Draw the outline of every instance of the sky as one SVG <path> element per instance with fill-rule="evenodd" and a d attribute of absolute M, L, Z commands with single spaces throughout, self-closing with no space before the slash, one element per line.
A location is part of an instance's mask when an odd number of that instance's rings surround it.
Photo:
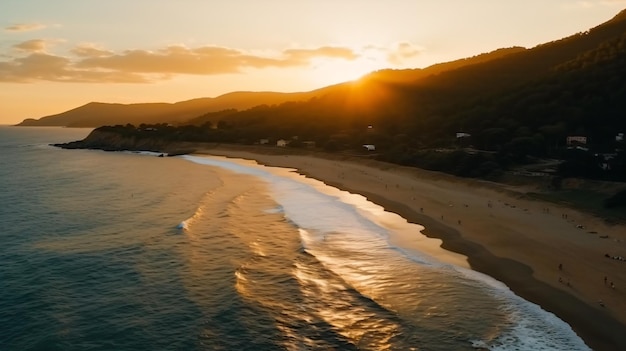
<path fill-rule="evenodd" d="M 233 91 L 270 91 L 287 92 L 308 91 L 357 78 L 369 72 L 386 68 L 423 68 L 434 64 L 472 56 L 504 47 L 521 46 L 529 48 L 587 30 L 608 20 L 626 7 L 626 0 L 230 0 L 226 1 L 208 0 L 0 0 L 0 124 L 15 124 L 26 118 L 37 118 L 63 112 L 93 101 L 115 103 L 174 102 L 203 97 L 214 97 Z"/>

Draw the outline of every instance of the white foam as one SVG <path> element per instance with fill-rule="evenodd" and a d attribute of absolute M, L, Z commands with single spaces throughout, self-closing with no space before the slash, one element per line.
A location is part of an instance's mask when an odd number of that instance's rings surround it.
<path fill-rule="evenodd" d="M 285 216 L 299 228 L 304 248 L 309 249 L 333 234 L 340 232 L 345 238 L 343 242 L 333 242 L 333 245 L 345 245 L 353 249 L 375 252 L 385 250 L 393 250 L 418 263 L 442 268 L 447 274 L 452 274 L 472 283 L 477 288 L 490 293 L 505 306 L 512 326 L 508 331 L 494 340 L 475 340 L 475 345 L 486 345 L 491 350 L 539 350 L 543 349 L 560 350 L 590 350 L 567 323 L 533 303 L 527 301 L 516 295 L 504 284 L 482 273 L 440 262 L 426 254 L 391 246 L 388 241 L 390 228 L 383 223 L 390 218 L 382 214 L 386 211 L 381 207 L 368 201 L 364 197 L 326 186 L 321 182 L 296 174 L 293 169 L 281 169 L 261 166 L 252 161 L 236 160 L 218 157 L 204 157 L 185 155 L 180 157 L 193 162 L 222 168 L 235 172 L 255 176 L 267 182 L 275 200 L 280 206 L 274 210 L 284 212 Z M 414 225 L 417 232 L 424 227 Z M 318 258 L 327 257 L 320 251 Z"/>
<path fill-rule="evenodd" d="M 320 192 L 319 188 L 323 183 L 296 174 L 293 169 L 283 169 L 279 172 L 273 172 L 268 168 L 251 162 L 244 164 L 240 162 L 223 158 L 213 158 L 186 155 L 182 158 L 198 163 L 219 167 L 239 173 L 252 175 L 260 178 L 270 185 L 272 193 L 280 208 L 291 221 L 299 227 L 313 230 L 324 233 L 340 231 L 345 231 L 353 233 L 367 232 L 386 239 L 387 234 L 386 229 L 362 216 L 360 209 L 351 204 L 346 202 L 344 196 L 353 195 L 328 186 L 328 191 L 324 193 Z"/>
<path fill-rule="evenodd" d="M 149 156 L 162 156 L 160 155 L 166 156 L 169 154 L 165 153 L 149 151 L 122 151 L 122 153 L 128 153 L 140 155 Z"/>
<path fill-rule="evenodd" d="M 552 313 L 544 310 L 538 305 L 528 301 L 518 296 L 503 283 L 487 275 L 460 267 L 455 267 L 459 274 L 485 285 L 485 290 L 492 293 L 494 297 L 502 301 L 502 305 L 511 321 L 511 329 L 496 339 L 491 341 L 477 340 L 475 345 L 486 345 L 489 350 L 497 351 L 514 350 L 592 350 L 576 334 L 569 325 Z"/>
<path fill-rule="evenodd" d="M 192 216 L 182 221 L 178 224 L 176 228 L 185 231 L 189 230 L 190 226 L 201 216 L 203 212 L 201 207 L 198 207 Z"/>

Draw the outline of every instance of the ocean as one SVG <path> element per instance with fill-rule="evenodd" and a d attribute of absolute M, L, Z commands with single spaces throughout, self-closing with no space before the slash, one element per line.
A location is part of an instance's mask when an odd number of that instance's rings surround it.
<path fill-rule="evenodd" d="M 590 350 L 563 320 L 512 293 L 505 285 L 483 274 L 442 261 L 424 252 L 411 251 L 393 245 L 400 221 L 360 196 L 344 192 L 296 174 L 293 170 L 264 167 L 251 162 L 201 156 L 156 157 L 154 153 L 108 152 L 93 150 L 62 150 L 48 144 L 82 139 L 91 131 L 86 129 L 0 127 L 0 351 L 48 350 L 522 350 Z M 422 227 L 404 222 L 401 230 L 418 232 Z"/>

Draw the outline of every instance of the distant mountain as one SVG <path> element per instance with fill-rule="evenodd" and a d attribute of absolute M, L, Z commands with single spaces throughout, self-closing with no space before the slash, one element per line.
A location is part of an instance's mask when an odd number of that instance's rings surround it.
<path fill-rule="evenodd" d="M 170 105 L 159 104 L 130 113 L 135 105 L 124 105 L 124 109 L 106 111 L 99 106 L 97 119 L 91 116 L 91 125 L 108 124 L 175 122 L 217 128 L 220 141 L 252 143 L 261 139 L 287 139 L 297 136 L 299 140 L 315 141 L 317 145 L 328 145 L 329 149 L 344 148 L 358 148 L 365 144 L 376 144 L 379 155 L 387 160 L 412 165 L 420 165 L 420 150 L 470 145 L 498 156 L 492 161 L 504 164 L 522 162 L 529 156 L 561 158 L 567 136 L 585 136 L 589 142 L 588 146 L 597 153 L 613 153 L 626 147 L 616 144 L 616 136 L 626 132 L 626 10 L 612 19 L 587 31 L 528 49 L 514 47 L 416 70 L 383 70 L 372 73 L 357 81 L 344 83 L 307 93 L 288 94 L 262 93 L 233 93 L 211 100 L 212 105 L 196 109 L 182 107 L 203 101 L 202 99 Z M 79 114 L 75 120 L 59 120 L 56 125 L 79 125 L 88 119 L 90 104 L 54 117 Z M 470 139 L 456 140 L 457 131 L 472 135 Z M 235 105 L 243 101 L 249 102 L 247 106 Z M 43 117 L 38 123 L 48 122 Z"/>
<path fill-rule="evenodd" d="M 529 49 L 510 48 L 417 70 L 384 70 L 372 73 L 362 79 L 325 88 L 308 100 L 288 101 L 273 105 L 263 104 L 244 110 L 227 109 L 199 114 L 182 128 L 159 126 L 148 134 L 141 128 L 129 127 L 106 129 L 108 133 L 128 134 L 139 140 L 179 142 L 188 141 L 245 143 L 251 144 L 266 140 L 290 140 L 293 147 L 314 144 L 328 151 L 348 150 L 352 153 L 362 152 L 364 144 L 376 145 L 376 157 L 385 161 L 443 171 L 463 176 L 485 177 L 538 158 L 565 160 L 559 168 L 560 175 L 626 181 L 626 145 L 623 137 L 626 132 L 626 10 L 610 20 L 587 31 Z M 567 136 L 575 136 L 583 144 L 567 145 Z"/>
<path fill-rule="evenodd" d="M 125 104 L 92 102 L 65 112 L 36 119 L 27 119 L 20 123 L 19 126 L 55 126 L 78 127 L 96 127 L 104 125 L 154 123 L 166 123 L 179 124 L 208 113 L 229 109 L 245 110 L 260 105 L 275 105 L 290 101 L 303 101 L 324 93 L 323 89 L 308 92 L 292 93 L 264 92 L 233 92 L 214 98 L 200 98 L 174 103 L 147 103 Z"/>
<path fill-rule="evenodd" d="M 443 169 L 442 164 L 448 164 L 450 172 L 461 175 L 493 169 L 494 163 L 504 167 L 529 161 L 529 156 L 584 160 L 589 168 L 577 167 L 577 171 L 600 178 L 624 179 L 625 170 L 623 151 L 626 145 L 618 140 L 626 131 L 626 10 L 612 19 L 592 29 L 529 49 L 511 48 L 417 70 L 386 70 L 375 72 L 356 82 L 338 85 L 323 95 L 308 101 L 257 108 L 220 115 L 224 127 L 219 134 L 220 139 L 243 143 L 252 143 L 261 139 L 279 140 L 298 136 L 298 140 L 314 141 L 330 150 L 362 148 L 362 144 L 375 144 L 378 157 L 387 161 L 428 168 Z M 452 149 L 467 146 L 487 152 L 476 154 L 483 158 L 483 166 L 470 162 L 464 163 L 462 158 L 446 163 L 441 153 L 428 154 L 423 150 Z M 586 138 L 590 155 L 568 155 L 566 142 L 567 136 L 581 136 Z M 466 139 L 456 139 L 457 131 L 472 136 Z M 594 159 L 605 153 L 612 163 Z"/>
<path fill-rule="evenodd" d="M 246 110 L 252 107 L 278 105 L 288 102 L 297 102 L 306 101 L 315 97 L 319 98 L 329 94 L 339 94 L 347 89 L 352 90 L 352 82 L 346 82 L 307 92 L 288 93 L 266 92 L 234 92 L 225 94 L 215 98 L 200 98 L 174 103 L 143 103 L 125 104 L 92 102 L 65 112 L 36 119 L 26 119 L 17 126 L 55 126 L 78 127 L 96 127 L 104 125 L 154 123 L 167 123 L 178 124 L 183 123 L 200 124 L 206 121 L 216 122 L 216 116 L 230 115 L 233 110 Z M 527 50 L 521 47 L 503 48 L 492 52 L 444 63 L 436 64 L 423 69 L 412 69 L 398 70 L 386 69 L 370 73 L 361 79 L 360 83 L 382 82 L 387 83 L 408 83 L 449 70 L 496 59 L 514 53 Z M 229 113 L 222 113 L 226 109 Z"/>

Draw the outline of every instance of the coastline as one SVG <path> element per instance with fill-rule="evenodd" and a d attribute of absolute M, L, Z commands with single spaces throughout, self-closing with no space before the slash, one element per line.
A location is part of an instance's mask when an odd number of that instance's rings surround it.
<path fill-rule="evenodd" d="M 254 160 L 262 165 L 293 168 L 299 173 L 348 192 L 360 194 L 389 211 L 398 214 L 408 221 L 425 226 L 422 233 L 429 237 L 442 240 L 442 248 L 466 256 L 469 266 L 504 283 L 515 293 L 563 319 L 594 350 L 626 350 L 626 262 L 603 257 L 605 253 L 626 256 L 626 228 L 622 225 L 608 225 L 599 219 L 563 206 L 522 197 L 522 193 L 500 185 L 374 161 L 340 156 L 266 152 L 250 147 L 228 146 L 206 147 L 195 150 L 197 154 Z M 399 246 L 419 251 L 416 243 L 408 238 L 400 238 Z M 605 275 L 614 285 L 613 289 L 602 280 Z"/>

